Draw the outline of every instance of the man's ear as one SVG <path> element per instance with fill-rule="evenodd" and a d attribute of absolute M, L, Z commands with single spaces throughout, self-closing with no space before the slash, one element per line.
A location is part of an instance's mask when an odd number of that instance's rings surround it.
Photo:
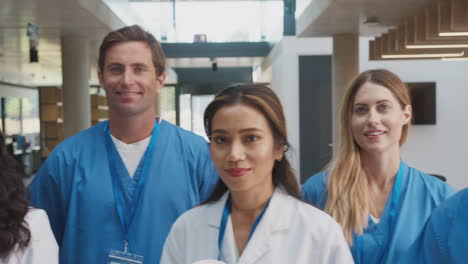
<path fill-rule="evenodd" d="M 97 74 L 100 86 L 104 88 L 103 85 L 103 78 L 101 70 L 98 69 L 97 72 Z"/>
<path fill-rule="evenodd" d="M 163 86 L 164 88 L 164 84 L 166 79 L 166 75 L 167 74 L 163 73 L 158 76 L 157 77 L 157 92 L 158 94 Z"/>

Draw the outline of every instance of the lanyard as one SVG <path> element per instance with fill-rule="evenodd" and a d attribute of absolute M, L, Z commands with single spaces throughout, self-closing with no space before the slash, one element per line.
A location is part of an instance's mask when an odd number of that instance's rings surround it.
<path fill-rule="evenodd" d="M 387 246 L 393 237 L 395 226 L 396 224 L 397 208 L 400 196 L 401 191 L 402 179 L 402 167 L 401 162 L 395 181 L 392 191 L 391 196 L 390 204 L 388 221 L 389 233 L 393 236 L 388 242 L 387 240 Z M 363 235 L 358 235 L 360 236 L 355 236 L 353 244 L 353 250 L 356 256 L 355 261 L 356 264 L 363 264 L 362 255 L 364 241 L 363 240 Z M 385 254 L 385 251 L 383 251 L 380 256 L 378 263 L 383 263 L 383 258 Z"/>
<path fill-rule="evenodd" d="M 117 170 L 116 162 L 123 162 L 119 158 L 119 154 L 112 140 L 110 130 L 108 125 L 106 130 L 107 134 L 106 146 L 109 158 L 109 164 L 111 175 L 114 197 L 124 238 L 124 252 L 127 252 L 128 246 L 128 234 L 129 228 L 134 218 L 136 210 L 137 209 L 145 181 L 149 173 L 149 165 L 153 155 L 155 144 L 159 131 L 159 126 L 157 122 L 155 123 L 150 141 L 148 146 L 142 158 L 134 175 L 134 179 L 139 179 L 131 202 L 129 215 L 126 219 L 124 212 L 123 191 L 118 182 L 118 175 L 122 172 Z"/>
<path fill-rule="evenodd" d="M 231 211 L 231 205 L 230 196 L 229 196 L 225 204 L 221 220 L 220 229 L 218 237 L 218 260 L 222 261 L 221 260 L 221 254 L 222 244 L 224 239 L 224 235 L 229 215 L 230 215 Z M 260 214 L 256 219 L 253 225 L 248 238 L 247 243 L 248 243 L 262 218 L 265 213 L 267 208 L 268 208 L 271 198 L 271 196 Z"/>

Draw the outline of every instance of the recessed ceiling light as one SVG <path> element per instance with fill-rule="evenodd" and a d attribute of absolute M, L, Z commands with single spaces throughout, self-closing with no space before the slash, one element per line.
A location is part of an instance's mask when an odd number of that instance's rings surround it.
<path fill-rule="evenodd" d="M 468 57 L 457 57 L 447 58 L 443 57 L 442 60 L 443 61 L 468 61 Z"/>
<path fill-rule="evenodd" d="M 382 58 L 385 59 L 402 59 L 409 58 L 407 59 L 416 58 L 434 58 L 453 57 L 460 57 L 464 56 L 464 52 L 459 52 L 461 53 L 442 53 L 436 54 L 438 53 L 432 54 L 390 54 L 382 55 Z"/>
<path fill-rule="evenodd" d="M 468 43 L 466 44 L 436 44 L 418 45 L 406 45 L 406 48 L 409 49 L 431 49 L 450 48 L 468 48 Z"/>
<path fill-rule="evenodd" d="M 367 17 L 363 23 L 364 25 L 371 26 L 380 26 L 382 24 L 380 20 L 376 17 Z"/>
<path fill-rule="evenodd" d="M 439 36 L 468 36 L 468 32 L 441 32 L 440 31 Z"/>

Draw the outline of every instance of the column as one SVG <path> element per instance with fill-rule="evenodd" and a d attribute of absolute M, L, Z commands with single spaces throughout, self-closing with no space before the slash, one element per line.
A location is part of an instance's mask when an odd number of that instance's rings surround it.
<path fill-rule="evenodd" d="M 359 35 L 355 34 L 338 34 L 333 36 L 333 50 L 332 73 L 332 113 L 333 151 L 335 151 L 336 144 L 338 137 L 338 128 L 340 111 L 343 97 L 346 90 L 351 82 L 359 72 Z"/>
<path fill-rule="evenodd" d="M 62 51 L 62 66 L 63 86 L 64 134 L 65 138 L 69 137 L 91 126 L 91 109 L 89 89 L 90 69 L 89 43 L 87 38 L 83 36 L 73 35 L 68 36 L 63 36 L 61 45 Z"/>

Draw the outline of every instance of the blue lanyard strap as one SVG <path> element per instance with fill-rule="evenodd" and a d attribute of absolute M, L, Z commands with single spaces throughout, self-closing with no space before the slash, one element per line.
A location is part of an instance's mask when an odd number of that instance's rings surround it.
<path fill-rule="evenodd" d="M 400 161 L 400 166 L 398 171 L 396 177 L 392 190 L 389 211 L 388 225 L 389 229 L 388 231 L 392 238 L 387 241 L 387 245 L 389 244 L 393 237 L 395 227 L 396 223 L 397 214 L 398 210 L 397 209 L 400 196 L 401 192 L 402 182 L 402 166 Z M 355 264 L 363 264 L 362 256 L 364 244 L 363 235 L 356 235 L 353 242 L 353 250 L 355 254 Z M 383 258 L 385 254 L 385 249 L 380 256 L 380 260 L 376 263 L 383 263 Z"/>
<path fill-rule="evenodd" d="M 123 189 L 122 191 L 123 186 L 119 186 L 118 178 L 119 172 L 117 168 L 116 162 L 123 162 L 118 157 L 119 154 L 112 140 L 110 130 L 108 124 L 106 131 L 107 136 L 106 139 L 106 147 L 108 153 L 112 184 L 115 201 L 124 238 L 125 251 L 126 251 L 128 239 L 128 234 L 129 228 L 134 218 L 136 210 L 137 209 L 144 185 L 149 173 L 150 162 L 152 158 L 156 141 L 159 133 L 159 126 L 156 120 L 149 144 L 135 172 L 134 179 L 139 179 L 131 202 L 129 215 L 126 219 L 124 212 Z"/>
<path fill-rule="evenodd" d="M 221 260 L 221 254 L 222 244 L 224 239 L 224 235 L 228 219 L 231 212 L 231 202 L 230 195 L 227 199 L 224 207 L 220 225 L 220 228 L 218 238 L 218 260 Z M 256 219 L 251 229 L 247 243 L 248 243 L 253 235 L 253 234 L 261 220 L 267 209 L 269 205 L 271 198 L 271 196 L 260 214 Z"/>

